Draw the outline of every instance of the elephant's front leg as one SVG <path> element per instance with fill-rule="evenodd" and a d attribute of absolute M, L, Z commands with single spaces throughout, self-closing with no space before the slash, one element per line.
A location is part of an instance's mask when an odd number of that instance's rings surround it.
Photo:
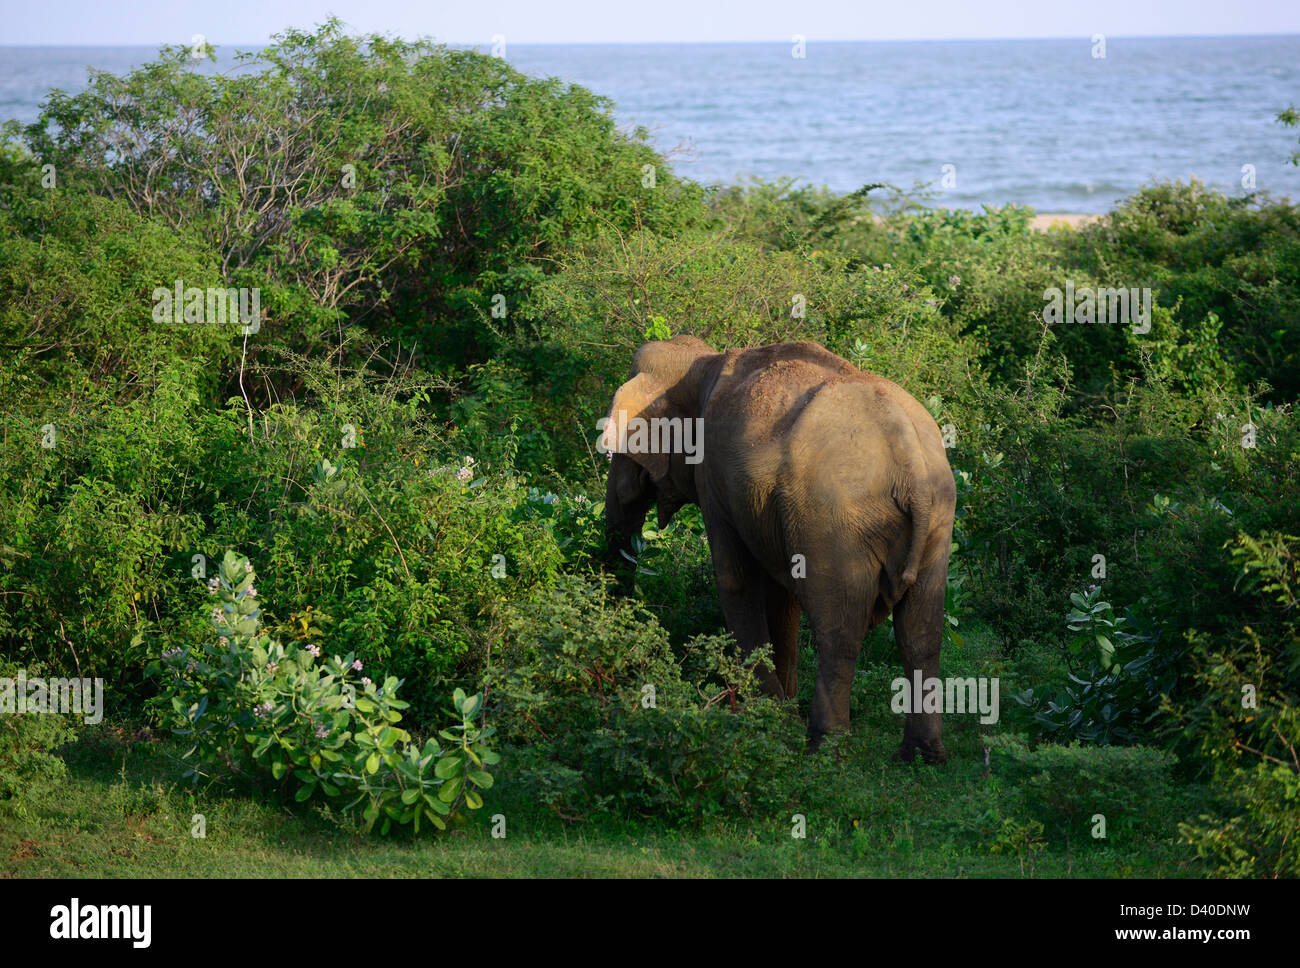
<path fill-rule="evenodd" d="M 760 565 L 727 523 L 707 515 L 705 521 L 721 605 L 728 629 L 735 639 L 742 656 L 747 656 L 755 649 L 771 641 L 767 615 L 767 578 Z M 779 699 L 787 698 L 784 687 L 771 663 L 763 663 L 756 672 L 763 693 Z"/>
<path fill-rule="evenodd" d="M 779 583 L 770 577 L 766 577 L 766 608 L 769 633 L 773 644 L 773 656 L 777 677 L 787 698 L 797 697 L 798 634 L 801 608 L 796 597 Z"/>

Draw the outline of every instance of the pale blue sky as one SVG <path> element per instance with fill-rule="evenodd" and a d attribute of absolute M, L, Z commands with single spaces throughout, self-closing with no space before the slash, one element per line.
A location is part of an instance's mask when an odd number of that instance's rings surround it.
<path fill-rule="evenodd" d="M 103 45 L 187 42 L 196 33 L 219 45 L 260 43 L 285 26 L 310 27 L 334 12 L 356 32 L 379 32 L 409 37 L 424 35 L 452 44 L 487 44 L 498 33 L 509 43 L 787 41 L 796 33 L 813 40 L 867 40 L 1106 36 L 1253 34 L 1300 33 L 1299 0 L 1069 0 L 726 0 L 363 0 L 0 0 L 0 46 L 20 44 Z"/>

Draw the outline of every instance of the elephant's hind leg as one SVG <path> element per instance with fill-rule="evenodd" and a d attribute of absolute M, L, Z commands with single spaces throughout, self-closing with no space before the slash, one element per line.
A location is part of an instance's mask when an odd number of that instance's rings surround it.
<path fill-rule="evenodd" d="M 894 630 L 899 654 L 909 686 L 914 680 L 914 674 L 919 670 L 923 682 L 938 678 L 944 616 L 947 562 L 945 558 L 923 571 L 918 582 L 907 591 L 894 609 Z M 904 762 L 912 762 L 919 750 L 927 763 L 944 763 L 949 758 L 942 741 L 942 713 L 914 711 L 906 714 L 903 740 L 895 756 Z"/>
<path fill-rule="evenodd" d="M 874 576 L 849 583 L 852 593 L 846 597 L 845 582 L 839 576 L 827 576 L 827 580 L 807 589 L 802 598 L 815 638 L 818 656 L 817 683 L 810 711 L 809 746 L 816 749 L 827 734 L 848 731 L 850 720 L 850 704 L 852 684 L 862 643 L 868 628 L 870 603 L 874 601 L 878 582 Z"/>

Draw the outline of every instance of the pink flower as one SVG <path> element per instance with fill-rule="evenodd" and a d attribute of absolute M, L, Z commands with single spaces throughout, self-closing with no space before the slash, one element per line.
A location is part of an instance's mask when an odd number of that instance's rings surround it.
<path fill-rule="evenodd" d="M 362 667 L 362 663 L 359 659 L 352 662 L 352 668 L 357 671 L 361 671 L 363 666 Z"/>

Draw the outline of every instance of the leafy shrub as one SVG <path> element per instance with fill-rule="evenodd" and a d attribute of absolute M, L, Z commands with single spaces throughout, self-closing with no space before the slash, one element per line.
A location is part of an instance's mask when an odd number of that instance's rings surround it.
<path fill-rule="evenodd" d="M 1043 838 L 1044 826 L 1042 822 L 1035 820 L 1021 821 L 1013 817 L 1000 817 L 998 825 L 988 846 L 991 854 L 1013 854 L 1017 856 L 1022 876 L 1026 873 L 1025 862 L 1029 862 L 1028 874 L 1032 877 L 1035 871 L 1037 855 L 1048 846 Z"/>
<path fill-rule="evenodd" d="M 1174 307 L 1174 329 L 1191 331 L 1204 326 L 1208 337 L 1194 337 L 1233 371 L 1242 386 L 1266 381 L 1274 386 L 1275 400 L 1294 400 L 1300 387 L 1295 375 L 1300 369 L 1300 287 L 1300 207 L 1285 201 L 1273 201 L 1261 192 L 1238 198 L 1218 193 L 1193 178 L 1188 183 L 1164 182 L 1145 187 L 1116 207 L 1105 219 L 1067 238 L 1069 260 L 1119 279 L 1127 286 L 1152 287 L 1162 305 Z M 1184 358 L 1189 367 L 1198 364 L 1194 354 Z M 1221 333 L 1216 341 L 1209 330 Z"/>
<path fill-rule="evenodd" d="M 285 357 L 285 379 L 304 383 L 315 403 L 283 402 L 259 414 L 252 426 L 243 400 L 221 410 L 204 406 L 193 388 L 197 365 L 180 359 L 159 365 L 142 395 L 110 385 L 86 392 L 93 406 L 70 405 L 63 416 L 39 411 L 6 416 L 0 462 L 0 636 L 9 655 L 48 664 L 65 675 L 76 660 L 110 682 L 119 699 L 139 703 L 147 696 L 141 655 L 127 646 L 140 631 L 161 651 L 193 641 L 196 595 L 192 574 L 214 567 L 229 544 L 254 549 L 269 565 L 264 591 L 289 617 L 313 608 L 314 623 L 330 621 L 333 646 L 403 679 L 415 721 L 438 723 L 445 695 L 476 680 L 495 633 L 492 617 L 499 601 L 556 573 L 568 554 L 576 567 L 589 558 L 599 505 L 571 502 L 558 529 L 504 459 L 489 463 L 452 450 L 460 439 L 428 412 L 429 377 L 400 369 L 343 367 Z M 54 423 L 54 447 L 46 447 L 45 423 Z"/>
<path fill-rule="evenodd" d="M 607 101 L 576 85 L 525 76 L 500 59 L 423 40 L 349 36 L 335 18 L 313 31 L 286 30 L 261 50 L 239 54 L 240 70 L 196 73 L 188 47 L 165 46 L 157 59 L 123 75 L 93 70 L 84 92 L 51 92 L 38 119 L 18 132 L 30 155 L 55 166 L 61 183 L 117 198 L 171 226 L 187 225 L 213 240 L 214 253 L 240 285 L 261 286 L 272 337 L 298 347 L 320 349 L 347 314 L 367 315 L 373 328 L 456 362 L 471 362 L 496 342 L 486 320 L 495 292 L 516 307 L 558 250 L 606 225 L 671 228 L 703 217 L 701 188 L 676 177 L 649 145 L 646 131 L 619 132 Z M 641 186 L 644 165 L 657 166 L 654 190 Z"/>
<path fill-rule="evenodd" d="M 54 713 L 20 714 L 0 714 L 0 806 L 20 816 L 27 816 L 31 804 L 38 801 L 41 795 L 63 780 L 67 772 L 66 765 L 56 750 L 76 738 L 76 717 Z M 16 679 L 20 666 L 0 660 L 0 678 Z M 38 665 L 26 669 L 28 677 L 35 678 L 44 674 Z"/>
<path fill-rule="evenodd" d="M 1042 745 L 1030 751 L 1022 737 L 1005 732 L 990 739 L 993 751 L 990 761 L 994 775 L 1006 779 L 1008 800 L 1019 817 L 1041 822 L 1047 831 L 1065 836 L 1068 845 L 1094 823 L 1091 817 L 1100 813 L 1105 819 L 1107 837 L 1157 829 L 1167 818 L 1172 796 L 1172 769 L 1178 760 L 1166 751 L 1147 747 L 1094 747 L 1074 742 L 1068 745 Z"/>
<path fill-rule="evenodd" d="M 651 615 L 630 601 L 612 598 L 606 584 L 574 577 L 538 591 L 530 601 L 509 609 L 503 648 L 494 658 L 488 693 L 503 740 L 512 744 L 513 773 L 535 798 L 563 816 L 578 817 L 601 811 L 683 821 L 727 811 L 747 813 L 777 796 L 781 776 L 804 733 L 789 710 L 756 694 L 753 669 L 759 655 L 742 662 L 722 636 L 700 636 L 689 642 L 681 658 L 673 655 L 668 636 Z"/>
<path fill-rule="evenodd" d="M 1180 651 L 1160 644 L 1160 630 L 1148 623 L 1143 630 L 1132 616 L 1116 616 L 1112 604 L 1101 600 L 1102 588 L 1091 585 L 1084 594 L 1071 593 L 1072 608 L 1065 621 L 1072 637 L 1065 646 L 1070 659 L 1079 664 L 1080 675 L 1070 674 L 1071 684 L 1051 695 L 1045 688 L 1031 688 L 1013 697 L 1032 717 L 1032 723 L 1043 737 L 1059 742 L 1072 738 L 1102 745 L 1138 742 L 1142 726 L 1154 715 L 1164 695 L 1171 691 L 1177 678 L 1174 666 Z"/>
<path fill-rule="evenodd" d="M 1179 827 L 1183 838 L 1212 863 L 1218 877 L 1294 877 L 1300 875 L 1300 682 L 1300 636 L 1295 618 L 1300 604 L 1300 537 L 1273 533 L 1259 536 L 1239 535 L 1232 544 L 1232 557 L 1255 603 L 1255 612 L 1232 637 L 1211 637 L 1199 631 L 1190 632 L 1195 689 L 1165 706 L 1173 736 L 1192 739 L 1193 754 L 1211 771 L 1221 801 L 1215 810 Z"/>
<path fill-rule="evenodd" d="M 136 213 L 126 203 L 70 190 L 45 191 L 32 186 L 40 170 L 34 159 L 12 160 L 8 172 L 0 155 L 0 342 L 10 351 L 0 372 L 0 391 L 8 406 L 64 424 L 65 393 L 82 394 L 86 410 L 110 400 L 120 406 L 139 398 L 157 385 L 159 371 L 184 374 L 186 394 L 212 393 L 214 372 L 237 356 L 238 327 L 185 323 L 154 323 L 151 317 L 155 287 L 170 289 L 177 278 L 194 287 L 224 286 L 215 256 L 200 237 Z"/>
<path fill-rule="evenodd" d="M 267 584 L 268 593 L 300 613 L 309 603 L 332 618 L 332 642 L 408 681 L 416 720 L 430 719 L 445 684 L 459 677 L 477 677 L 496 633 L 492 618 L 500 604 L 517 590 L 554 576 L 563 559 L 553 531 L 531 511 L 525 486 L 515 478 L 462 457 L 463 463 L 440 464 L 432 453 L 418 464 L 340 451 L 329 468 L 297 461 L 287 472 L 271 539 L 236 521 L 230 531 L 269 544 L 268 559 L 283 577 Z M 267 454 L 280 466 L 290 462 L 274 449 Z"/>
<path fill-rule="evenodd" d="M 351 654 L 322 660 L 320 646 L 286 646 L 260 632 L 261 616 L 253 569 L 247 559 L 228 551 L 209 587 L 220 603 L 211 610 L 215 633 L 193 648 L 168 651 L 155 668 L 164 677 L 160 699 L 179 733 L 193 738 L 185 756 L 195 761 L 189 776 L 212 776 L 214 767 L 271 780 L 300 803 L 319 792 L 346 811 L 363 804 L 361 814 L 369 831 L 381 820 L 380 832 L 387 834 L 393 825 L 411 824 L 417 834 L 423 818 L 442 830 L 463 808 L 474 810 L 484 805 L 480 791 L 492 786 L 492 777 L 485 768 L 500 760 L 485 744 L 495 729 L 476 725 L 483 698 L 457 691 L 453 700 L 460 723 L 438 734 L 450 744 L 444 748 L 432 736 L 421 745 L 397 725 L 406 704 L 395 696 L 401 682 L 391 675 L 380 685 L 366 676 L 355 682 L 364 665 Z"/>
<path fill-rule="evenodd" d="M 1221 547 L 1237 529 L 1286 528 L 1300 499 L 1300 424 L 1290 406 L 1262 407 L 1250 395 L 1207 386 L 1190 399 L 1156 379 L 1115 388 L 1097 415 L 1071 411 L 1068 373 L 1046 355 L 1041 366 L 1029 369 L 1020 387 L 975 386 L 967 399 L 944 399 L 958 432 L 950 457 L 953 467 L 971 476 L 964 498 L 964 550 L 985 564 L 969 572 L 973 606 L 1009 643 L 1055 635 L 1060 620 L 1056 602 L 1093 572 L 1095 554 L 1104 554 L 1111 595 L 1119 608 L 1149 597 L 1152 612 L 1166 628 L 1228 629 L 1232 615 L 1245 606 Z M 1242 446 L 1247 423 L 1252 427 L 1254 447 Z"/>

